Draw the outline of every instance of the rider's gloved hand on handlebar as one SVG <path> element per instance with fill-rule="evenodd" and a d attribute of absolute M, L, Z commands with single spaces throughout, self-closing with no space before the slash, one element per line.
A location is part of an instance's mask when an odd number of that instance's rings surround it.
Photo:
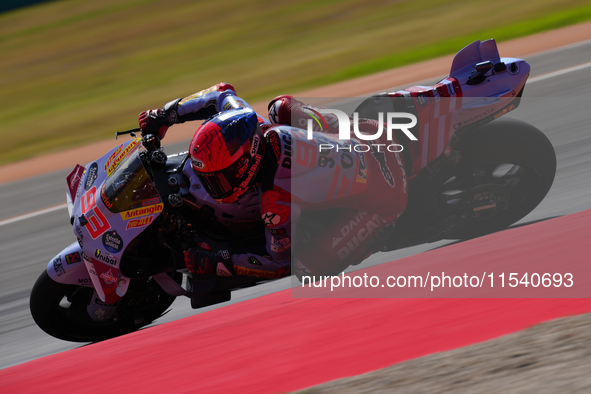
<path fill-rule="evenodd" d="M 177 111 L 177 106 L 181 99 L 176 99 L 166 104 L 163 108 L 144 111 L 139 114 L 138 121 L 140 127 L 142 131 L 142 135 L 152 134 L 158 136 L 159 139 L 163 139 L 169 127 L 179 122 Z"/>
<path fill-rule="evenodd" d="M 161 140 L 165 135 L 168 129 L 172 124 L 168 120 L 165 115 L 163 109 L 155 109 L 146 111 L 140 113 L 138 119 L 139 125 L 142 131 L 142 135 L 146 135 L 150 134 L 157 135 Z"/>

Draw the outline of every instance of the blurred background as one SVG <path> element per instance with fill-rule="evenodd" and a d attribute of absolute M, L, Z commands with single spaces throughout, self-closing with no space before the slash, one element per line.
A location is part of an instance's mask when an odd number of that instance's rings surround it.
<path fill-rule="evenodd" d="M 237 1 L 210 2 L 189 0 L 105 0 L 100 1 L 64 0 L 47 1 L 23 0 L 4 0 L 0 9 L 0 103 L 0 165 L 111 137 L 114 131 L 137 127 L 137 114 L 146 109 L 160 107 L 171 99 L 187 95 L 222 81 L 233 83 L 240 96 L 252 103 L 268 100 L 278 94 L 296 92 L 455 52 L 476 39 L 495 38 L 502 41 L 591 19 L 591 5 L 588 0 L 546 0 L 526 1 L 500 0 L 493 2 L 466 0 L 373 0 Z"/>

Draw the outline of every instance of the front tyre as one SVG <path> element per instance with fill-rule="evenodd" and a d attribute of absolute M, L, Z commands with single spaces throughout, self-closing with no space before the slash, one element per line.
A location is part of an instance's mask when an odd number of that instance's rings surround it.
<path fill-rule="evenodd" d="M 44 270 L 33 287 L 30 298 L 30 310 L 33 318 L 38 326 L 48 334 L 59 339 L 76 342 L 95 342 L 118 336 L 135 331 L 141 327 L 149 324 L 164 313 L 176 298 L 167 294 L 151 279 L 133 279 L 127 293 L 119 302 L 114 315 L 104 321 L 97 321 L 91 318 L 86 307 L 93 302 L 98 302 L 94 289 L 89 287 L 62 284 L 54 282 Z M 181 281 L 177 276 L 176 280 Z"/>

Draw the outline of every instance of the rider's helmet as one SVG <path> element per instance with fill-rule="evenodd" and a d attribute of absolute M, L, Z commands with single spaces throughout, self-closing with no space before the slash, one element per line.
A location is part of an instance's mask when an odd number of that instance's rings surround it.
<path fill-rule="evenodd" d="M 222 112 L 209 119 L 198 128 L 190 144 L 191 165 L 206 190 L 211 197 L 222 203 L 232 203 L 238 201 L 251 187 L 260 168 L 264 153 L 263 133 L 259 124 L 257 114 L 250 108 L 241 108 Z"/>

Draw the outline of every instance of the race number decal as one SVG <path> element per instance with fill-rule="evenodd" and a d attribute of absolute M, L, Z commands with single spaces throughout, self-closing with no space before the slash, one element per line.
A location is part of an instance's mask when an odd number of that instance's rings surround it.
<path fill-rule="evenodd" d="M 88 223 L 84 226 L 94 240 L 100 236 L 110 228 L 110 225 L 103 214 L 96 205 L 96 196 L 97 190 L 95 185 L 89 191 L 82 196 L 81 201 L 81 211 L 85 216 Z"/>

